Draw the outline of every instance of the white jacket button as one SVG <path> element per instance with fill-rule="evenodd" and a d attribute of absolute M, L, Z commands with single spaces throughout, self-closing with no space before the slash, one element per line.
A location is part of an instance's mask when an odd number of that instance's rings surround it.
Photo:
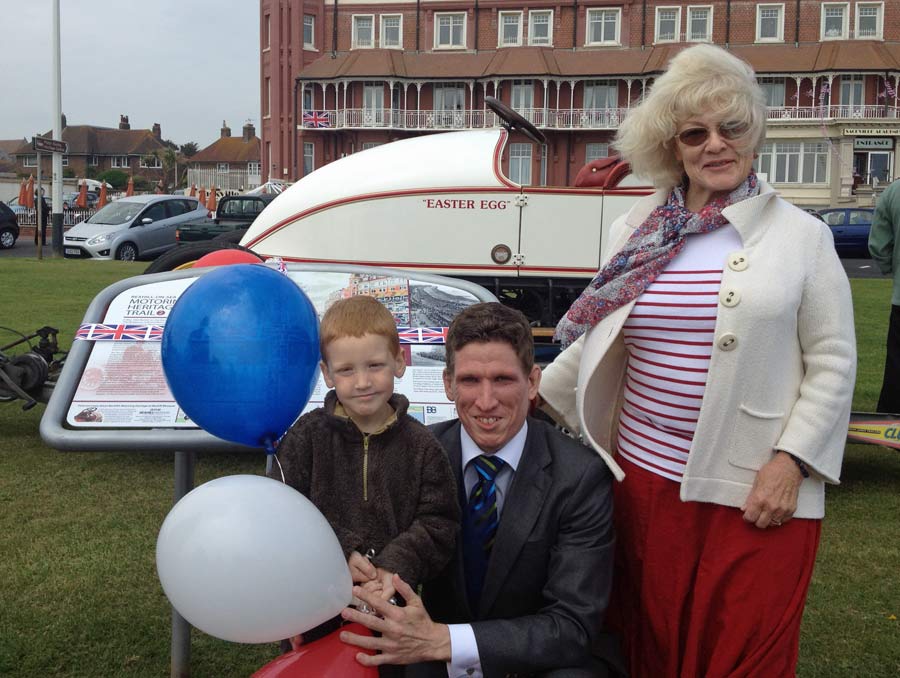
<path fill-rule="evenodd" d="M 733 351 L 737 346 L 738 341 L 736 335 L 732 333 L 726 333 L 717 338 L 716 344 L 721 351 Z"/>
<path fill-rule="evenodd" d="M 719 295 L 719 299 L 721 304 L 727 307 L 732 307 L 736 306 L 740 303 L 741 295 L 736 289 L 730 288 L 721 288 Z"/>
<path fill-rule="evenodd" d="M 729 268 L 734 271 L 742 271 L 748 268 L 748 263 L 747 256 L 742 253 L 738 253 L 729 257 L 728 264 Z"/>

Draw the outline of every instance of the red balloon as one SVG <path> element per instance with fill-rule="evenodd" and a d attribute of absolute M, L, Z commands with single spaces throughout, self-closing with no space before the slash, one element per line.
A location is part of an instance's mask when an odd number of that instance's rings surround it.
<path fill-rule="evenodd" d="M 303 646 L 298 650 L 286 653 L 263 667 L 251 676 L 251 678 L 316 678 L 321 677 L 360 678 L 377 678 L 378 672 L 377 667 L 366 667 L 358 663 L 355 657 L 359 653 L 375 654 L 375 652 L 343 643 L 339 638 L 341 631 L 348 631 L 360 635 L 372 635 L 371 631 L 358 624 L 354 623 L 345 626 L 318 640 Z"/>
<path fill-rule="evenodd" d="M 262 262 L 262 259 L 253 253 L 242 250 L 234 249 L 223 249 L 211 252 L 203 256 L 195 262 L 193 267 L 206 267 L 236 264 L 250 263 L 257 264 Z"/>

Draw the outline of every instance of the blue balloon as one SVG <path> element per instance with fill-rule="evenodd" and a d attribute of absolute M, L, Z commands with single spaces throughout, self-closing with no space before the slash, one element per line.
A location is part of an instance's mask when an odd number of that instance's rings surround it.
<path fill-rule="evenodd" d="M 319 359 L 318 320 L 313 304 L 288 276 L 263 266 L 246 264 L 221 267 L 199 277 L 180 297 L 171 310 L 162 338 L 162 364 L 168 384 L 177 402 L 191 420 L 213 435 L 233 442 L 272 449 L 272 443 L 285 433 L 307 403 L 317 380 Z"/>

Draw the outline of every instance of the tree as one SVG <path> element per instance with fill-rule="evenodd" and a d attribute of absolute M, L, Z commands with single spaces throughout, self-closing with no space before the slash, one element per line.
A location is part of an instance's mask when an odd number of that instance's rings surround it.
<path fill-rule="evenodd" d="M 129 175 L 125 172 L 118 169 L 111 169 L 100 173 L 97 178 L 110 184 L 117 190 L 122 190 L 127 186 Z"/>
<path fill-rule="evenodd" d="M 180 151 L 184 156 L 189 158 L 196 154 L 199 150 L 198 146 L 196 142 L 191 141 L 184 144 L 180 146 Z"/>
<path fill-rule="evenodd" d="M 162 153 L 160 160 L 163 168 L 163 172 L 164 182 L 167 182 L 170 172 L 173 180 L 172 187 L 177 189 L 178 179 L 178 174 L 177 170 L 178 162 L 176 151 L 171 148 L 166 148 Z"/>

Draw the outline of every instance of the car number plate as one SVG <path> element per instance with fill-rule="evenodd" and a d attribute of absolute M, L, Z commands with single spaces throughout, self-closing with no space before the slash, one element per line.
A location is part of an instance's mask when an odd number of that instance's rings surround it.
<path fill-rule="evenodd" d="M 65 248 L 64 251 L 65 254 L 74 255 L 80 255 L 80 250 L 76 248 Z"/>

